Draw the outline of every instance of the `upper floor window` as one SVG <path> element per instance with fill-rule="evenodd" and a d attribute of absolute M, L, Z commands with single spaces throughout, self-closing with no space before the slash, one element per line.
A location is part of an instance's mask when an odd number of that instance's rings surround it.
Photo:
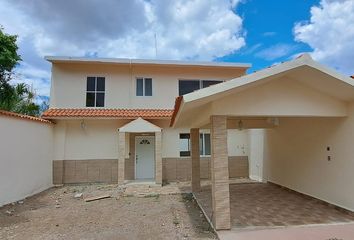
<path fill-rule="evenodd" d="M 86 107 L 104 107 L 105 93 L 105 77 L 93 77 L 89 76 L 91 77 L 87 77 L 86 100 Z"/>
<path fill-rule="evenodd" d="M 136 96 L 152 96 L 152 78 L 137 78 L 136 81 Z"/>
<path fill-rule="evenodd" d="M 223 82 L 224 81 L 218 80 L 179 80 L 179 96 L 184 95 L 200 89 L 203 88 L 208 87 L 215 84 Z"/>

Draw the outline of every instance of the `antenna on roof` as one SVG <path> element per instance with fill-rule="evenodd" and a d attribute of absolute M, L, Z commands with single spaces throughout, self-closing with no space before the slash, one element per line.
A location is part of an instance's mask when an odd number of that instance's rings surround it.
<path fill-rule="evenodd" d="M 154 35 L 155 43 L 155 59 L 157 59 L 157 38 L 156 31 Z"/>

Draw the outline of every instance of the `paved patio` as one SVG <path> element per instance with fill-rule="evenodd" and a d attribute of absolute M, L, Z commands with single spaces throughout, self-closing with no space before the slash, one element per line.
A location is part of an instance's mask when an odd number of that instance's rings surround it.
<path fill-rule="evenodd" d="M 273 227 L 306 225 L 313 224 L 348 223 L 354 221 L 354 213 L 349 213 L 338 209 L 313 198 L 293 192 L 271 184 L 259 183 L 244 183 L 242 184 L 230 184 L 231 225 L 233 229 L 243 230 L 252 229 L 259 229 Z M 211 217 L 211 185 L 203 186 L 201 192 L 195 195 L 209 218 Z"/>

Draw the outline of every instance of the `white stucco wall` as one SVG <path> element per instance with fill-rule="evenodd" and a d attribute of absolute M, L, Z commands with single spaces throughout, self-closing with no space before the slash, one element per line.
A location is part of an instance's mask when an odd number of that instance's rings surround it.
<path fill-rule="evenodd" d="M 57 121 L 54 131 L 54 160 L 79 160 L 102 159 L 116 159 L 118 156 L 118 140 L 117 129 L 121 127 L 130 120 L 69 120 L 65 121 Z M 168 127 L 169 120 L 156 120 L 151 122 L 162 128 L 162 158 L 177 158 L 181 156 L 179 154 L 180 148 L 179 133 L 189 133 L 190 129 L 174 129 Z M 233 129 L 228 131 L 228 146 L 229 156 L 248 156 L 248 130 L 241 131 Z M 209 129 L 201 129 L 200 133 L 210 133 Z M 127 153 L 128 155 L 129 142 L 127 137 L 126 142 Z"/>
<path fill-rule="evenodd" d="M 54 142 L 55 146 L 54 155 L 54 160 L 71 160 L 114 159 L 118 159 L 118 128 L 130 121 L 126 120 L 68 120 L 66 121 L 57 121 L 54 132 Z M 127 134 L 126 144 L 127 156 L 128 156 L 129 145 L 128 136 Z"/>
<path fill-rule="evenodd" d="M 242 130 L 242 131 L 235 129 L 229 129 L 228 132 L 228 139 L 227 137 L 228 145 L 228 155 L 231 156 L 248 156 L 249 152 L 249 140 L 248 142 L 249 136 L 249 131 L 247 130 Z"/>
<path fill-rule="evenodd" d="M 179 153 L 180 149 L 179 140 L 179 133 L 189 133 L 190 129 L 175 128 L 177 129 L 170 128 L 166 128 L 168 129 L 163 129 L 163 145 L 162 156 L 165 158 L 175 158 L 180 157 Z M 246 130 L 241 131 L 234 129 L 228 129 L 228 152 L 229 156 L 248 156 L 248 131 Z M 210 133 L 210 129 L 200 129 L 200 133 Z"/>
<path fill-rule="evenodd" d="M 228 80 L 242 75 L 246 72 L 244 68 L 194 67 L 187 66 L 183 67 L 167 66 L 138 66 L 102 64 L 55 63 L 52 68 L 52 76 L 50 108 L 84 108 L 86 103 L 86 82 L 87 76 L 100 76 L 105 77 L 105 108 L 164 108 L 173 109 L 175 99 L 178 95 L 178 79 L 185 79 Z M 147 77 L 152 78 L 152 96 L 136 96 L 136 77 Z"/>
<path fill-rule="evenodd" d="M 265 142 L 265 167 L 268 180 L 295 190 L 343 207 L 354 211 L 354 205 L 354 161 L 354 103 L 349 104 L 349 117 L 345 118 L 281 118 L 279 127 L 272 130 L 267 130 Z M 327 151 L 327 147 L 330 147 L 330 151 Z M 328 162 L 328 156 L 332 158 Z"/>
<path fill-rule="evenodd" d="M 20 200 L 26 197 L 42 191 L 52 186 L 52 171 L 53 149 L 53 125 L 27 120 L 4 116 L 0 116 L 0 206 L 12 202 Z"/>

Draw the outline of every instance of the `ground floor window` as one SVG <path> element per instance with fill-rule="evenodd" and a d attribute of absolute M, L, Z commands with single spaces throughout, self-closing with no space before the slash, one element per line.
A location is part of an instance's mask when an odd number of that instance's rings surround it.
<path fill-rule="evenodd" d="M 191 155 L 190 150 L 190 134 L 188 133 L 181 133 L 179 136 L 180 153 L 180 157 L 186 157 Z M 210 140 L 210 134 L 208 133 L 200 133 L 200 139 L 199 143 L 200 147 L 199 146 L 201 156 L 210 156 L 211 150 L 210 152 L 211 147 Z"/>
<path fill-rule="evenodd" d="M 203 156 L 210 156 L 211 152 L 210 135 L 210 133 L 201 133 L 200 135 L 200 139 L 199 143 L 200 147 L 200 155 Z"/>

